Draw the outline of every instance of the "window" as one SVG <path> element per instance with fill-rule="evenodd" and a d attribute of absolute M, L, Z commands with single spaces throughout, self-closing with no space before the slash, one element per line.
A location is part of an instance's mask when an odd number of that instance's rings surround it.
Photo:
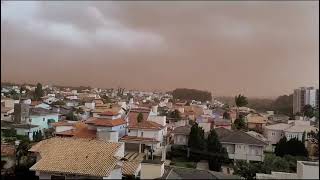
<path fill-rule="evenodd" d="M 276 133 L 272 132 L 272 136 L 275 136 L 275 134 Z"/>
<path fill-rule="evenodd" d="M 45 120 L 45 118 L 43 118 L 43 123 Z"/>
<path fill-rule="evenodd" d="M 128 133 L 130 133 L 130 129 L 129 128 Z"/>
<path fill-rule="evenodd" d="M 141 137 L 143 137 L 143 132 L 141 132 Z"/>

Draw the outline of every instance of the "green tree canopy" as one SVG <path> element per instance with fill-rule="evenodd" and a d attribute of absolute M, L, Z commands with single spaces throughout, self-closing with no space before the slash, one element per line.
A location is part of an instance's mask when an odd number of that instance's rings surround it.
<path fill-rule="evenodd" d="M 248 104 L 248 102 L 247 98 L 243 95 L 239 94 L 238 96 L 235 96 L 235 103 L 237 107 L 242 107 Z"/>
<path fill-rule="evenodd" d="M 276 145 L 275 152 L 276 155 L 279 156 L 283 157 L 284 155 L 301 156 L 307 157 L 308 156 L 308 152 L 306 148 L 305 147 L 304 143 L 300 141 L 296 138 L 292 138 L 288 142 L 284 136 Z"/>
<path fill-rule="evenodd" d="M 212 96 L 210 92 L 193 89 L 179 88 L 177 89 L 175 89 L 172 93 L 174 99 L 187 100 L 194 100 L 203 102 L 208 101 L 212 101 Z"/>
<path fill-rule="evenodd" d="M 308 104 L 303 107 L 303 112 L 304 116 L 308 117 L 309 118 L 315 117 L 314 116 L 314 108 L 310 105 Z"/>
<path fill-rule="evenodd" d="M 42 88 L 42 84 L 41 83 L 37 83 L 37 85 L 35 89 L 34 98 L 36 100 L 40 100 L 42 96 L 43 97 L 44 96 L 44 92 Z"/>
<path fill-rule="evenodd" d="M 242 129 L 246 129 L 246 125 L 245 121 L 243 117 L 241 117 L 237 118 L 234 122 L 234 128 L 238 130 Z"/>
<path fill-rule="evenodd" d="M 189 133 L 188 147 L 193 148 L 191 149 L 203 150 L 205 148 L 205 144 L 204 131 L 201 127 L 199 127 L 197 123 L 194 123 L 191 128 L 190 135 Z"/>
<path fill-rule="evenodd" d="M 222 147 L 222 145 L 219 140 L 217 135 L 214 129 L 212 129 L 209 134 L 207 140 L 207 151 L 213 154 L 209 157 L 209 169 L 215 171 L 220 171 L 222 163 L 228 159 L 228 155 L 226 149 Z"/>

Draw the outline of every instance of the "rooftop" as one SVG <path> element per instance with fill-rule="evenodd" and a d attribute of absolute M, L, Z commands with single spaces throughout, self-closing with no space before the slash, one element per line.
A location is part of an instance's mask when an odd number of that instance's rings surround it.
<path fill-rule="evenodd" d="M 44 140 L 40 142 L 33 146 L 29 151 L 34 152 L 39 152 L 42 158 L 35 164 L 29 170 L 36 171 L 41 171 L 53 173 L 61 173 L 81 175 L 89 176 L 102 177 L 109 176 L 111 171 L 114 169 L 117 164 L 118 160 L 115 156 L 115 154 L 122 144 L 118 143 L 114 143 L 96 140 L 85 139 L 79 138 L 59 138 L 55 137 L 50 139 Z"/>
<path fill-rule="evenodd" d="M 96 118 L 91 120 L 86 121 L 86 124 L 91 124 L 96 126 L 100 126 L 111 127 L 118 126 L 124 124 L 126 124 L 126 121 L 125 120 L 120 118 L 119 119 L 115 119 L 111 120 L 113 119 L 100 118 Z"/>
<path fill-rule="evenodd" d="M 174 128 L 175 129 L 171 132 L 174 134 L 178 134 L 189 135 L 191 131 L 191 126 L 189 125 L 185 125 L 187 126 L 182 126 Z"/>
<path fill-rule="evenodd" d="M 268 144 L 267 143 L 246 133 L 247 132 L 239 131 L 234 131 L 228 135 L 224 137 L 221 137 L 220 140 L 221 143 L 226 143 L 243 144 L 247 144 L 263 146 Z"/>

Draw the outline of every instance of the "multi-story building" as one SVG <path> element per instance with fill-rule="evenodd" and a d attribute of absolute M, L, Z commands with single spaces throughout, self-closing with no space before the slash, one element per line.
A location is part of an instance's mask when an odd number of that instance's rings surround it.
<path fill-rule="evenodd" d="M 315 89 L 314 87 L 300 87 L 299 89 L 295 89 L 293 95 L 293 113 L 301 112 L 304 106 L 308 104 L 312 106 L 313 107 L 319 107 L 319 89 Z"/>

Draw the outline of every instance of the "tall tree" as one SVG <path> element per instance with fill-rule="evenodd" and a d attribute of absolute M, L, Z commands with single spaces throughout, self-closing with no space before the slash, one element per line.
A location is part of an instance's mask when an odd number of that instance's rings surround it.
<path fill-rule="evenodd" d="M 37 85 L 35 89 L 35 93 L 34 96 L 36 97 L 34 97 L 36 100 L 40 100 L 41 96 L 42 98 L 44 94 L 43 88 L 42 90 L 42 84 L 41 83 L 37 83 Z"/>
<path fill-rule="evenodd" d="M 305 145 L 303 142 L 298 140 L 297 138 L 293 138 L 288 141 L 287 142 L 285 138 L 282 138 L 276 146 L 275 150 L 275 154 L 282 157 L 287 154 L 287 155 L 298 156 L 302 156 L 306 157 L 308 156 L 308 152 L 306 148 L 305 149 Z"/>
<path fill-rule="evenodd" d="M 204 131 L 201 127 L 199 127 L 197 123 L 194 123 L 191 128 L 190 135 L 189 133 L 188 147 L 193 149 L 202 150 L 205 148 L 205 144 Z"/>
<path fill-rule="evenodd" d="M 237 118 L 239 118 L 239 107 L 242 107 L 248 104 L 248 102 L 247 98 L 243 95 L 239 94 L 238 96 L 235 96 L 235 103 L 237 107 Z"/>
<path fill-rule="evenodd" d="M 275 154 L 278 156 L 282 156 L 280 157 L 284 156 L 284 154 L 286 151 L 286 147 L 287 139 L 285 135 L 284 137 L 280 139 L 278 143 L 276 145 L 275 150 Z"/>
<path fill-rule="evenodd" d="M 318 156 L 319 156 L 319 131 L 316 132 L 312 131 L 308 133 L 309 137 L 310 137 L 310 141 L 314 144 L 315 144 L 315 150 L 314 154 Z"/>
<path fill-rule="evenodd" d="M 226 150 L 222 145 L 219 140 L 217 135 L 214 129 L 212 129 L 209 134 L 207 140 L 207 149 L 210 154 L 209 159 L 209 169 L 215 171 L 220 171 L 222 163 L 227 159 L 228 159 L 228 155 Z"/>
<path fill-rule="evenodd" d="M 240 117 L 238 118 L 234 121 L 234 128 L 238 130 L 242 129 L 246 129 L 246 124 L 244 118 L 242 116 L 238 116 Z"/>

